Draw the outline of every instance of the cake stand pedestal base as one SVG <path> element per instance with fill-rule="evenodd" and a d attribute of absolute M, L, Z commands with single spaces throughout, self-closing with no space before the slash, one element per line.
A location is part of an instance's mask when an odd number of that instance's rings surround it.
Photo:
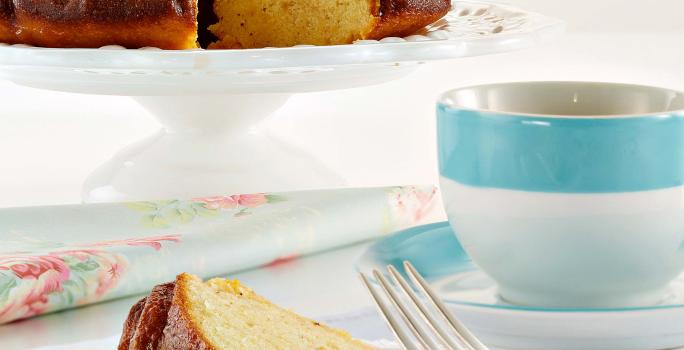
<path fill-rule="evenodd" d="M 158 132 L 125 148 L 91 174 L 85 182 L 81 198 L 86 202 L 102 202 L 180 198 L 228 194 L 287 191 L 344 186 L 344 180 L 310 154 L 287 143 L 268 133 L 261 125 L 270 116 L 287 102 L 289 94 L 249 94 L 245 95 L 181 96 L 135 97 L 138 102 L 157 117 L 163 126 Z"/>
<path fill-rule="evenodd" d="M 234 50 L 161 50 L 153 48 L 130 50 L 111 45 L 96 49 L 41 48 L 0 43 L 0 77 L 20 85 L 75 93 L 132 96 L 160 119 L 163 128 L 159 132 L 125 149 L 94 172 L 85 182 L 82 198 L 87 202 L 165 199 L 257 192 L 279 192 L 344 186 L 342 179 L 309 154 L 268 134 L 259 124 L 286 102 L 288 94 L 355 88 L 388 82 L 402 77 L 431 61 L 479 56 L 528 48 L 551 40 L 564 31 L 562 21 L 506 5 L 457 0 L 445 17 L 405 38 L 390 37 L 379 40 L 361 40 L 349 45 L 316 46 L 300 45 L 294 47 Z M 407 101 L 379 101 L 387 103 L 407 103 Z"/>

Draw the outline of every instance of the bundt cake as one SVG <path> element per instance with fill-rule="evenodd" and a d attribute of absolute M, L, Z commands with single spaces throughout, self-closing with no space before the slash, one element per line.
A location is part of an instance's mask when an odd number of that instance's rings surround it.
<path fill-rule="evenodd" d="M 164 49 L 188 49 L 200 47 L 217 48 L 243 48 L 282 47 L 300 44 L 324 45 L 347 44 L 359 39 L 377 39 L 389 36 L 407 36 L 444 16 L 450 8 L 452 0 L 0 0 L 0 42 L 12 44 L 21 43 L 44 47 L 89 48 L 110 45 L 120 45 L 128 48 L 157 47 Z"/>
<path fill-rule="evenodd" d="M 359 341 L 353 339 L 345 332 L 333 329 L 315 321 L 297 315 L 274 305 L 237 281 L 214 279 L 204 282 L 198 277 L 187 274 L 180 274 L 174 282 L 160 285 L 154 288 L 152 292 L 133 306 L 125 323 L 118 350 L 268 350 L 272 349 L 367 350 L 373 349 Z"/>

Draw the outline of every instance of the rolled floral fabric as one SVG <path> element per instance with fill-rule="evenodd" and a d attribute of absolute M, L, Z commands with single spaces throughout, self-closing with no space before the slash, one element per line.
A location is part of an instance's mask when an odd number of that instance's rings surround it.
<path fill-rule="evenodd" d="M 184 271 L 208 277 L 275 263 L 302 255 L 374 238 L 403 228 L 445 219 L 435 187 L 403 186 L 399 187 L 327 190 L 270 194 L 246 194 L 177 200 L 0 209 L 0 324 L 46 313 L 144 292 Z"/>

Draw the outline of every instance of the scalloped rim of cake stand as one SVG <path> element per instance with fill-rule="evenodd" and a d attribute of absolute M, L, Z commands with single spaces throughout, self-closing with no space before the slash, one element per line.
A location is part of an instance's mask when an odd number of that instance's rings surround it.
<path fill-rule="evenodd" d="M 0 44 L 0 68 L 21 67 L 37 67 L 61 69 L 144 70 L 249 70 L 352 65 L 380 64 L 437 60 L 506 52 L 530 47 L 554 38 L 565 29 L 564 21 L 505 5 L 473 1 L 454 1 L 454 7 L 445 18 L 427 27 L 418 34 L 403 38 L 392 37 L 379 40 L 362 40 L 349 45 L 321 46 L 298 45 L 293 47 L 232 50 L 163 50 L 156 48 L 128 49 L 118 46 L 107 46 L 97 49 L 71 49 L 34 47 L 21 44 L 14 45 Z"/>

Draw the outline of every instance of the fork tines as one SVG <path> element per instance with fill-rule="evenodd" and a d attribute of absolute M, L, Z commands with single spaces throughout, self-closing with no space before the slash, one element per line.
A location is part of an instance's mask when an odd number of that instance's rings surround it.
<path fill-rule="evenodd" d="M 379 270 L 373 270 L 373 276 L 381 288 L 374 287 L 366 275 L 361 273 L 361 279 L 373 298 L 381 313 L 403 347 L 408 350 L 417 350 L 424 349 L 433 350 L 440 349 L 463 350 L 488 350 L 485 346 L 458 320 L 450 313 L 425 280 L 409 261 L 404 261 L 404 267 L 407 274 L 422 297 L 421 299 L 414 289 L 399 272 L 392 266 L 387 266 L 392 283 Z M 384 298 L 378 288 L 384 292 Z"/>

